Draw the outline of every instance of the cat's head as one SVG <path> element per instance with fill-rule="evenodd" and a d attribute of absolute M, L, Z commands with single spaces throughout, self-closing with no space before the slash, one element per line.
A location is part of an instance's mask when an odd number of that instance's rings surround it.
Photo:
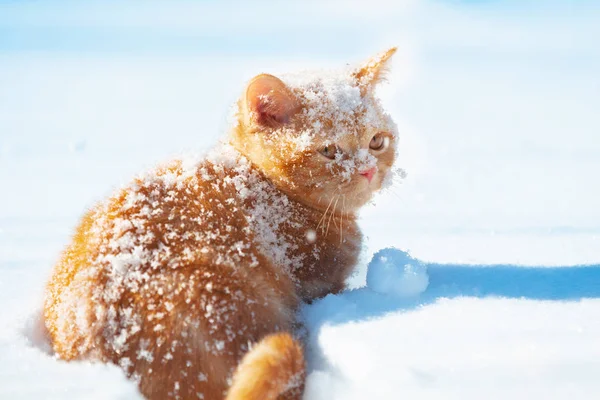
<path fill-rule="evenodd" d="M 397 137 L 397 126 L 384 111 L 374 93 L 375 86 L 381 80 L 388 61 L 397 49 L 392 48 L 355 69 L 344 71 L 309 73 L 278 77 L 262 73 L 251 80 L 238 104 L 237 125 L 232 132 L 231 143 L 267 176 L 278 188 L 294 198 L 310 206 L 321 209 L 332 206 L 340 212 L 353 212 L 368 201 L 374 192 L 379 190 L 390 172 L 395 156 Z"/>

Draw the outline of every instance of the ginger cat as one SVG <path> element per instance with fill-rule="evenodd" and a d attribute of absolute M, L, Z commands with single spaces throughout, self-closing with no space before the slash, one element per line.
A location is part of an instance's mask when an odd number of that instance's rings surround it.
<path fill-rule="evenodd" d="M 374 96 L 374 87 L 381 78 L 386 64 L 396 49 L 390 49 L 355 70 L 324 74 L 309 74 L 279 78 L 264 73 L 251 80 L 238 103 L 237 122 L 224 143 L 200 160 L 176 160 L 138 177 L 107 200 L 88 211 L 53 272 L 45 294 L 44 319 L 56 355 L 64 360 L 91 359 L 116 363 L 138 384 L 142 394 L 149 399 L 299 399 L 302 395 L 305 374 L 302 347 L 293 336 L 296 311 L 299 303 L 341 291 L 361 249 L 361 235 L 356 223 L 356 213 L 382 185 L 383 179 L 391 174 L 398 130 Z"/>

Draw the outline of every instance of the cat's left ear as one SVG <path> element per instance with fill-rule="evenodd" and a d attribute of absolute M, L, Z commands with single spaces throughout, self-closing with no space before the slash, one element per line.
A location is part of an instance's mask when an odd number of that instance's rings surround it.
<path fill-rule="evenodd" d="M 383 79 L 387 68 L 388 62 L 392 55 L 397 51 L 397 47 L 393 47 L 381 53 L 367 61 L 366 63 L 353 73 L 353 76 L 356 81 L 357 86 L 361 89 L 361 93 L 364 95 L 381 80 Z"/>
<path fill-rule="evenodd" d="M 275 76 L 267 74 L 262 74 L 257 76 L 250 81 L 246 90 L 246 104 L 248 112 L 248 117 L 260 125 L 275 128 L 288 122 L 298 109 L 298 102 L 295 96 L 285 83 Z"/>

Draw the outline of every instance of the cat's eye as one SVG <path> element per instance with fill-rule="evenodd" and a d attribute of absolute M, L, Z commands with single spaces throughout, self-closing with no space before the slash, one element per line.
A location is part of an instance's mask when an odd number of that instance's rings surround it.
<path fill-rule="evenodd" d="M 336 155 L 340 152 L 339 147 L 333 144 L 331 144 L 322 148 L 319 152 L 324 156 L 330 159 L 335 159 Z"/>
<path fill-rule="evenodd" d="M 379 134 L 374 135 L 371 140 L 369 146 L 370 149 L 376 151 L 382 151 L 386 149 L 389 144 L 389 137 L 381 133 L 377 133 Z"/>

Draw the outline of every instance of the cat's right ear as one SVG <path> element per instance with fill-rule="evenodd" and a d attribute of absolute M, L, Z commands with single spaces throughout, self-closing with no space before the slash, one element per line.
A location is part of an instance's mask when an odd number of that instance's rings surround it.
<path fill-rule="evenodd" d="M 245 97 L 248 116 L 252 121 L 260 125 L 275 128 L 289 122 L 291 118 L 299 108 L 297 99 L 288 87 L 278 78 L 274 76 L 266 74 L 261 74 L 252 79 L 247 86 Z"/>
<path fill-rule="evenodd" d="M 360 89 L 363 96 L 377 84 L 383 77 L 390 59 L 397 51 L 397 47 L 392 47 L 386 51 L 372 58 L 352 74 L 356 82 L 356 83 Z"/>

